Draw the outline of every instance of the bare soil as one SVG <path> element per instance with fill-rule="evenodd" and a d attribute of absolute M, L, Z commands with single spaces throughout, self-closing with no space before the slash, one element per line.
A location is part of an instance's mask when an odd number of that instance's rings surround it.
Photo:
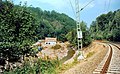
<path fill-rule="evenodd" d="M 93 74 L 93 72 L 97 67 L 100 63 L 104 57 L 106 53 L 108 48 L 104 45 L 99 42 L 93 42 L 89 47 L 85 48 L 84 49 L 84 56 L 87 57 L 87 56 L 90 52 L 94 52 L 94 54 L 84 60 L 80 61 L 80 63 L 77 63 L 79 64 L 73 66 L 73 67 L 68 70 L 62 72 L 59 74 Z"/>
<path fill-rule="evenodd" d="M 38 53 L 37 56 L 41 58 L 45 59 L 46 57 L 50 59 L 56 59 L 58 56 L 58 59 L 62 59 L 63 57 L 67 56 L 67 52 L 68 52 L 67 46 L 69 43 L 68 42 L 62 43 L 58 43 L 60 42 L 56 43 L 62 47 L 59 49 L 55 49 L 51 48 L 55 45 L 47 45 L 43 43 L 42 44 L 43 50 Z"/>

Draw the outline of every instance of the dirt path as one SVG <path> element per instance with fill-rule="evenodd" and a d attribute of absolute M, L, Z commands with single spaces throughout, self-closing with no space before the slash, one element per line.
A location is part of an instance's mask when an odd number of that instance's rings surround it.
<path fill-rule="evenodd" d="M 93 72 L 98 65 L 101 61 L 105 55 L 107 51 L 107 47 L 104 46 L 104 45 L 97 43 L 96 42 L 93 48 L 92 46 L 89 50 L 91 51 L 88 52 L 93 51 L 95 52 L 94 55 L 93 55 L 89 58 L 88 58 L 85 60 L 84 60 L 80 63 L 74 66 L 70 69 L 66 71 L 61 73 L 62 74 L 93 74 Z M 88 51 L 88 50 L 87 50 L 87 51 Z"/>

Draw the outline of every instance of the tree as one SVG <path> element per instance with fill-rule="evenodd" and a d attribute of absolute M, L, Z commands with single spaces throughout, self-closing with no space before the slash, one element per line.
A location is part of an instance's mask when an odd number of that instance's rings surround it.
<path fill-rule="evenodd" d="M 82 41 L 83 39 L 83 46 L 86 46 L 90 44 L 91 42 L 91 37 L 88 29 L 85 22 L 82 21 L 80 24 L 83 36 Z M 75 29 L 71 31 L 66 35 L 67 40 L 75 46 L 77 46 L 77 30 Z"/>
<path fill-rule="evenodd" d="M 37 35 L 36 36 L 36 40 L 40 39 L 44 39 L 44 38 L 49 36 L 50 37 L 56 37 L 59 39 L 57 40 L 66 41 L 65 35 L 70 31 L 75 28 L 75 21 L 71 18 L 65 14 L 63 13 L 61 13 L 61 14 L 55 11 L 54 10 L 50 12 L 51 11 L 45 11 L 47 10 L 42 11 L 40 8 L 28 7 L 29 10 L 33 13 L 34 13 L 35 16 L 39 24 L 38 25 L 39 27 L 36 31 Z"/>
<path fill-rule="evenodd" d="M 2 59 L 6 59 L 10 60 L 15 59 L 19 59 L 21 55 L 25 55 L 25 54 L 30 52 L 31 49 L 30 48 L 31 45 L 34 41 L 35 31 L 37 27 L 36 22 L 35 24 L 36 20 L 32 14 L 26 9 L 26 5 L 22 6 L 20 6 L 14 7 L 16 6 L 8 1 L 3 1 L 1 5 L 0 12 L 0 22 L 1 20 L 0 25 L 0 56 Z"/>
<path fill-rule="evenodd" d="M 100 40 L 104 39 L 112 41 L 120 41 L 119 38 L 120 40 L 119 32 L 120 32 L 119 28 L 120 30 L 120 9 L 116 10 L 118 11 L 111 12 L 111 11 L 106 14 L 103 14 L 97 17 L 96 19 L 96 23 L 92 23 L 91 27 L 90 25 L 90 30 L 91 34 L 94 39 L 100 39 Z"/>

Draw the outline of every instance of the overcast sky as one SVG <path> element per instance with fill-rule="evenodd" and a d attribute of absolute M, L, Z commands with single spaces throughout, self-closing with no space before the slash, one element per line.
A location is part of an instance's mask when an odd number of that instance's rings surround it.
<path fill-rule="evenodd" d="M 80 12 L 80 18 L 81 22 L 82 20 L 86 22 L 88 27 L 90 26 L 91 22 L 95 20 L 95 18 L 101 14 L 106 13 L 110 11 L 114 11 L 118 9 L 120 9 L 120 0 L 94 0 L 93 2 L 88 5 L 85 9 Z M 17 4 L 21 3 L 19 2 L 22 1 L 23 4 L 25 1 L 27 1 L 27 5 L 29 6 L 32 5 L 34 7 L 39 7 L 43 10 L 47 10 L 50 11 L 54 10 L 60 13 L 64 13 L 73 18 L 74 20 L 75 18 L 74 11 L 72 9 L 70 2 L 71 1 L 72 4 L 75 10 L 75 0 L 18 0 L 14 0 L 12 1 L 16 4 Z M 80 3 L 80 8 L 84 7 L 85 5 L 91 1 L 92 0 L 78 0 L 80 1 L 79 5 Z"/>

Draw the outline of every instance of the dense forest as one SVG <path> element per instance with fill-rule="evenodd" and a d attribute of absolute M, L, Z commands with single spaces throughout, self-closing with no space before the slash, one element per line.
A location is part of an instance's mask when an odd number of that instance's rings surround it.
<path fill-rule="evenodd" d="M 28 7 L 28 10 L 35 15 L 36 18 L 38 22 L 38 29 L 36 31 L 37 34 L 36 35 L 37 38 L 40 39 L 44 39 L 46 37 L 57 37 L 57 39 L 62 41 L 66 41 L 65 35 L 74 28 L 75 28 L 75 21 L 71 18 L 65 14 L 63 13 L 59 13 L 55 11 L 54 10 L 50 12 L 51 11 L 48 11 L 44 10 L 44 11 L 41 9 L 37 7 L 37 8 L 32 7 Z"/>
<path fill-rule="evenodd" d="M 104 40 L 115 41 L 120 42 L 120 9 L 118 9 L 118 10 L 113 12 L 111 11 L 106 14 L 103 14 L 97 17 L 95 21 L 93 21 L 90 27 L 91 37 L 94 39 L 100 40 Z"/>

